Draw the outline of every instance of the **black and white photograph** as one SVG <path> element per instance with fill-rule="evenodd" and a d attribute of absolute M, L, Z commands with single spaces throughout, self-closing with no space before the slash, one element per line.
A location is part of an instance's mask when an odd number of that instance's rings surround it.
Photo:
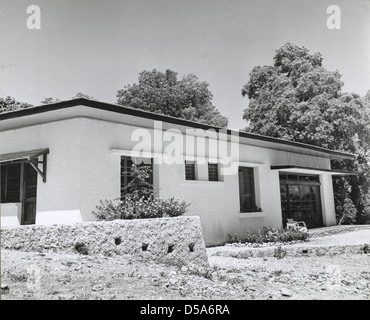
<path fill-rule="evenodd" d="M 0 0 L 0 126 L 1 300 L 111 300 L 136 302 L 125 309 L 136 316 L 234 316 L 237 311 L 232 303 L 247 307 L 250 301 L 287 300 L 370 300 L 370 0 L 59 0 Z"/>

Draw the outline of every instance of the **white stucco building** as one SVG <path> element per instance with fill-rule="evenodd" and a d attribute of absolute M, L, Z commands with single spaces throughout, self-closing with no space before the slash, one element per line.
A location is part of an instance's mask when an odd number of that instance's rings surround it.
<path fill-rule="evenodd" d="M 224 131 L 218 128 L 143 111 L 85 99 L 76 99 L 53 104 L 0 114 L 1 211 L 1 225 L 46 224 L 71 223 L 95 220 L 92 212 L 101 199 L 118 199 L 127 180 L 122 173 L 130 165 L 132 151 L 136 150 L 140 160 L 153 165 L 153 182 L 159 196 L 163 198 L 176 197 L 191 203 L 187 215 L 200 215 L 206 245 L 223 244 L 229 234 L 242 234 L 248 231 L 254 232 L 263 227 L 278 227 L 283 225 L 287 219 L 304 220 L 309 228 L 336 224 L 333 198 L 332 175 L 345 173 L 331 170 L 330 159 L 355 159 L 354 155 L 289 141 L 241 132 Z M 178 156 L 174 164 L 162 157 L 166 153 Z M 226 163 L 225 159 L 231 159 L 233 163 Z M 144 152 L 138 152 L 140 145 Z"/>

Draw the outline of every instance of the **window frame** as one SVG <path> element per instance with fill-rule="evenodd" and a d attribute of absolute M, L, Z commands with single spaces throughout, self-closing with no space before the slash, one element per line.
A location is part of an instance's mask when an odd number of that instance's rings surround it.
<path fill-rule="evenodd" d="M 123 174 L 123 172 L 129 172 L 130 169 L 132 165 L 133 164 L 136 164 L 132 159 L 131 157 L 127 156 L 121 156 L 120 163 L 120 194 L 121 198 L 128 194 L 129 190 L 126 188 L 128 184 L 132 179 L 128 179 L 130 178 L 128 174 Z M 150 168 L 151 172 L 147 182 L 153 185 L 153 158 L 147 158 L 150 159 L 150 164 L 147 164 L 143 161 L 139 164 L 136 165 L 139 167 L 142 166 L 150 166 Z M 129 161 L 133 163 L 130 166 L 128 164 Z"/>
<path fill-rule="evenodd" d="M 254 174 L 255 176 L 255 168 L 253 167 L 246 167 L 240 166 L 238 170 L 239 193 L 240 211 L 240 213 L 246 213 L 257 212 L 258 208 L 256 202 L 256 190 L 255 179 Z M 245 174 L 245 172 L 249 172 L 250 178 L 249 186 L 251 190 L 250 194 L 249 192 L 242 193 L 242 188 L 241 184 L 240 173 Z M 245 207 L 243 204 L 242 198 L 251 197 L 251 202 L 250 209 L 244 209 Z M 247 182 L 247 180 L 244 176 L 244 181 L 245 185 L 244 186 L 246 192 L 248 186 L 246 182 Z"/>

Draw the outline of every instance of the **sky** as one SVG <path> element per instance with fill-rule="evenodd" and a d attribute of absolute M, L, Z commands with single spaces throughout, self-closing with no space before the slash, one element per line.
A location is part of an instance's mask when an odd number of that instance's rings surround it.
<path fill-rule="evenodd" d="M 370 88 L 370 0 L 157 0 L 32 0 L 0 0 L 0 96 L 5 97 L 9 95 L 20 101 L 38 105 L 46 96 L 67 100 L 80 91 L 104 102 L 115 103 L 117 91 L 127 85 L 137 82 L 139 72 L 156 69 L 163 72 L 168 69 L 178 72 L 180 78 L 185 74 L 194 73 L 202 81 L 206 81 L 213 96 L 213 103 L 229 120 L 229 128 L 240 129 L 246 127 L 246 121 L 242 119 L 243 112 L 248 106 L 248 99 L 241 96 L 241 89 L 248 81 L 251 70 L 258 65 L 272 65 L 275 51 L 288 42 L 307 47 L 312 53 L 320 52 L 324 59 L 323 64 L 329 70 L 341 72 L 344 85 L 343 91 L 355 92 L 363 96 Z M 41 29 L 27 29 L 27 7 L 35 4 L 41 8 Z M 328 5 L 337 5 L 340 9 L 340 29 L 331 30 L 327 26 L 327 19 L 331 16 L 327 12 Z"/>

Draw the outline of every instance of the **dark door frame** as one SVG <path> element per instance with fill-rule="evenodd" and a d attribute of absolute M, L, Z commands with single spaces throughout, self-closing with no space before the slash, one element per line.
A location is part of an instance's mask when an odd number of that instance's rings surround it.
<path fill-rule="evenodd" d="M 289 193 L 289 186 L 293 185 L 294 186 L 298 186 L 300 200 L 300 204 L 302 202 L 301 195 L 301 186 L 310 186 L 319 188 L 318 192 L 314 194 L 316 194 L 318 198 L 316 200 L 316 208 L 315 213 L 317 221 L 317 227 L 323 227 L 323 218 L 321 198 L 321 184 L 318 175 L 297 174 L 280 172 L 283 175 L 288 175 L 297 176 L 297 180 L 282 179 L 280 175 L 279 180 L 279 187 L 284 186 L 286 190 L 287 203 L 288 209 L 287 207 L 287 212 L 288 218 L 292 218 L 291 213 L 291 209 Z M 315 177 L 318 179 L 314 181 L 303 181 L 298 178 L 301 176 Z M 282 207 L 282 219 L 284 225 L 283 209 Z M 303 209 L 301 205 L 300 211 L 303 212 Z M 281 203 L 282 205 L 282 201 L 280 198 Z M 281 196 L 281 191 L 280 194 Z"/>
<path fill-rule="evenodd" d="M 21 198 L 22 208 L 21 217 L 21 225 L 31 224 L 35 224 L 36 215 L 37 197 L 38 172 L 33 170 L 35 169 L 34 168 L 30 163 L 26 162 L 22 162 L 21 167 L 21 193 L 20 191 Z M 29 200 L 27 193 L 27 189 L 30 187 L 28 179 L 29 179 L 29 174 L 30 169 L 35 174 L 36 178 L 35 192 L 36 194 L 34 198 L 35 198 L 35 203 L 32 215 L 35 219 L 30 221 L 32 222 L 26 221 L 26 214 L 28 214 L 28 210 L 29 210 L 27 201 Z"/>

